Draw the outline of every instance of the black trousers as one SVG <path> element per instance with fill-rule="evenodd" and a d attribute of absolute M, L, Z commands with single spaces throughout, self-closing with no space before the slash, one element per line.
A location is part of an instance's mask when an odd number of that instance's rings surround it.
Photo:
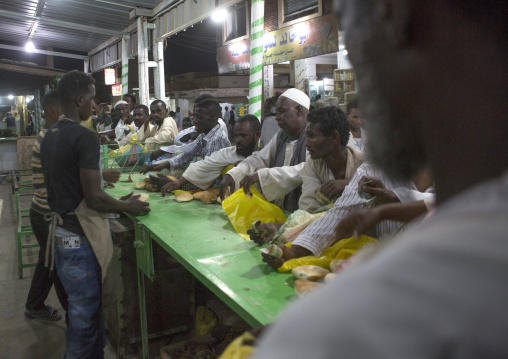
<path fill-rule="evenodd" d="M 36 265 L 25 307 L 28 311 L 39 311 L 45 307 L 45 302 L 53 284 L 60 303 L 66 312 L 68 308 L 67 299 L 67 295 L 58 277 L 56 269 L 50 274 L 48 268 L 44 267 L 46 246 L 49 229 L 49 223 L 44 220 L 43 215 L 32 209 L 30 211 L 30 222 L 37 241 L 40 246 L 38 261 Z"/>

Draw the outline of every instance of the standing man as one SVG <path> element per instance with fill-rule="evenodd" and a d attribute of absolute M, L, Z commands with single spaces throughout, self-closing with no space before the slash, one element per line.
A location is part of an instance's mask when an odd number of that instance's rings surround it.
<path fill-rule="evenodd" d="M 128 108 L 128 113 L 131 114 L 136 106 L 136 97 L 133 95 L 127 94 L 123 96 L 122 100 L 126 102 L 127 102 Z"/>
<path fill-rule="evenodd" d="M 12 127 L 16 127 L 15 118 L 10 111 L 9 113 L 8 111 L 6 118 L 6 124 L 7 128 Z"/>
<path fill-rule="evenodd" d="M 277 134 L 264 148 L 245 159 L 235 168 L 229 171 L 222 181 L 220 189 L 221 198 L 223 201 L 227 188 L 232 194 L 236 186 L 243 187 L 248 194 L 251 185 L 259 182 L 266 199 L 270 201 L 276 201 L 279 206 L 290 211 L 298 210 L 298 201 L 301 194 L 301 188 L 302 180 L 300 174 L 307 156 L 307 152 L 305 147 L 306 139 L 305 128 L 307 124 L 307 117 L 310 100 L 306 94 L 299 90 L 292 88 L 284 92 L 277 101 L 277 115 L 276 119 L 281 130 Z"/>
<path fill-rule="evenodd" d="M 346 114 L 349 121 L 351 136 L 348 145 L 351 147 L 363 152 L 365 145 L 364 139 L 362 136 L 363 131 L 362 128 L 362 119 L 360 113 L 359 102 L 357 98 L 354 99 L 347 104 Z"/>
<path fill-rule="evenodd" d="M 148 203 L 139 201 L 137 196 L 127 195 L 121 200 L 116 200 L 105 193 L 101 186 L 99 142 L 95 133 L 78 124 L 90 117 L 95 93 L 94 79 L 90 75 L 77 71 L 71 71 L 62 77 L 58 85 L 58 95 L 62 113 L 59 121 L 46 134 L 41 147 L 41 158 L 48 195 L 48 203 L 51 210 L 51 228 L 56 228 L 55 232 L 50 231 L 46 251 L 46 261 L 52 271 L 54 264 L 59 277 L 68 296 L 68 309 L 69 323 L 66 333 L 66 358 L 104 358 L 105 334 L 101 306 L 105 302 L 102 298 L 103 291 L 112 289 L 111 285 L 102 285 L 107 276 L 113 250 L 107 213 L 126 212 L 136 216 L 149 213 Z"/>
<path fill-rule="evenodd" d="M 229 107 L 227 106 L 225 106 L 224 117 L 224 121 L 226 126 L 229 126 L 229 116 L 230 118 Z"/>
<path fill-rule="evenodd" d="M 431 168 L 435 180 L 437 208 L 433 216 L 406 231 L 378 250 L 360 258 L 326 286 L 291 307 L 266 334 L 253 358 L 316 358 L 334 358 L 340 356 L 351 358 L 508 358 L 508 318 L 506 274 L 508 270 L 508 123 L 506 119 L 508 108 L 506 80 L 508 73 L 508 2 L 496 0 L 430 0 L 423 3 L 417 0 L 337 0 L 335 8 L 341 16 L 349 59 L 357 70 L 363 116 L 369 125 L 368 156 L 392 178 L 407 179 L 426 166 Z"/>
<path fill-rule="evenodd" d="M 57 121 L 60 115 L 60 105 L 58 99 L 58 94 L 56 90 L 52 90 L 43 97 L 42 102 L 42 107 L 44 111 L 46 121 L 44 127 L 40 132 L 34 142 L 32 154 L 32 180 L 34 188 L 34 195 L 30 210 L 30 221 L 33 232 L 40 247 L 39 253 L 25 307 L 25 317 L 54 321 L 58 320 L 62 317 L 59 312 L 51 306 L 45 305 L 46 300 L 53 284 L 54 284 L 56 293 L 62 307 L 67 311 L 67 295 L 55 271 L 49 272 L 45 265 L 46 245 L 48 237 L 49 228 L 48 224 L 44 219 L 44 215 L 51 212 L 48 202 L 47 193 L 41 161 L 40 147 L 46 133 Z"/>
<path fill-rule="evenodd" d="M 183 129 L 183 119 L 182 115 L 180 111 L 180 107 L 177 107 L 176 110 L 176 114 L 175 114 L 178 131 L 182 131 Z"/>

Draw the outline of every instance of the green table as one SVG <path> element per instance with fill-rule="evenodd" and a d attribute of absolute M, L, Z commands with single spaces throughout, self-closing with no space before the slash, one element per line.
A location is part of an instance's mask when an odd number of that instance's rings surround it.
<path fill-rule="evenodd" d="M 252 242 L 244 240 L 236 233 L 220 204 L 205 204 L 199 201 L 178 203 L 173 195 L 162 197 L 160 192 L 150 192 L 149 200 L 151 211 L 147 216 L 131 217 L 135 221 L 138 274 L 140 295 L 140 311 L 144 309 L 144 276 L 153 277 L 153 265 L 151 241 L 155 241 L 242 318 L 253 327 L 270 323 L 275 320 L 277 316 L 295 297 L 295 290 L 286 283 L 292 275 L 279 273 L 261 261 L 260 249 Z M 106 190 L 109 194 L 118 198 L 131 192 L 146 192 L 133 189 L 134 182 L 142 182 L 144 175 L 132 174 L 133 183 L 117 183 L 115 188 Z M 146 321 L 142 314 L 143 355 L 148 358 L 148 343 Z M 121 175 L 120 181 L 127 179 L 127 175 Z"/>

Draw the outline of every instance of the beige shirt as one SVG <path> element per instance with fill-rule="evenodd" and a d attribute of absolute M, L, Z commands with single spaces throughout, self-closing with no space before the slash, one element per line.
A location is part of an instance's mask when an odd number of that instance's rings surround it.
<path fill-rule="evenodd" d="M 335 179 L 335 178 L 331 170 L 323 159 L 314 160 L 309 157 L 306 161 L 301 173 L 302 181 L 302 194 L 299 200 L 299 209 L 307 211 L 311 213 L 326 204 L 321 202 L 316 198 L 316 194 L 321 187 L 322 184 Z M 349 180 L 351 179 L 360 165 L 365 162 L 365 154 L 351 147 L 347 147 L 347 159 L 346 170 L 344 179 Z"/>
<path fill-rule="evenodd" d="M 137 132 L 138 140 L 141 142 L 146 142 L 145 146 L 147 150 L 153 150 L 157 148 L 157 144 L 173 144 L 175 138 L 178 133 L 177 125 L 173 118 L 167 116 L 164 120 L 160 128 L 156 126 L 149 124 L 148 127 L 148 131 L 144 132 L 144 124 Z"/>

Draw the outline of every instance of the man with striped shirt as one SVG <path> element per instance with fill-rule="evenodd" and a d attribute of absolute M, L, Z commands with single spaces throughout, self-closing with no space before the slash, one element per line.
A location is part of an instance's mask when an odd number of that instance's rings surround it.
<path fill-rule="evenodd" d="M 169 159 L 165 159 L 153 164 L 147 166 L 142 169 L 142 174 L 151 171 L 160 171 L 165 168 L 178 168 L 188 164 L 196 157 L 203 158 L 223 148 L 231 146 L 230 142 L 222 130 L 218 120 L 221 115 L 221 108 L 218 102 L 212 99 L 207 99 L 200 102 L 195 105 L 195 119 L 194 121 L 196 130 L 199 134 L 195 141 L 188 145 L 185 149 L 183 153 Z"/>
<path fill-rule="evenodd" d="M 50 276 L 48 269 L 44 267 L 45 257 L 45 251 L 49 228 L 48 223 L 44 219 L 44 215 L 51 212 L 47 199 L 47 193 L 42 166 L 40 154 L 40 147 L 47 130 L 56 123 L 60 115 L 60 108 L 57 91 L 53 90 L 45 95 L 42 101 L 42 107 L 44 111 L 46 120 L 45 128 L 41 130 L 34 142 L 32 157 L 32 163 L 34 194 L 30 210 L 30 220 L 33 232 L 40 247 L 38 259 L 25 306 L 25 316 L 29 318 L 35 318 L 54 321 L 59 320 L 61 316 L 58 311 L 50 306 L 44 305 L 53 284 L 58 298 L 63 308 L 67 311 L 67 295 L 59 279 L 56 271 L 52 271 Z"/>
<path fill-rule="evenodd" d="M 364 189 L 376 196 L 378 203 L 384 203 L 414 201 L 433 196 L 433 193 L 420 193 L 414 182 L 410 181 L 391 181 L 384 173 L 368 163 L 364 163 L 358 169 L 341 196 L 335 203 L 333 208 L 327 211 L 326 215 L 312 222 L 292 243 L 291 249 L 280 245 L 284 253 L 281 259 L 262 253 L 264 262 L 275 268 L 280 267 L 285 260 L 307 256 L 320 256 L 323 250 L 335 243 L 338 239 L 335 233 L 335 228 L 344 217 L 367 206 L 367 202 L 359 196 L 358 191 L 359 184 L 371 182 L 371 186 Z M 379 238 L 396 231 L 402 222 L 386 220 L 380 222 L 375 228 L 375 236 Z M 399 192 L 406 195 L 396 196 Z M 407 193 L 412 192 L 412 197 Z"/>

